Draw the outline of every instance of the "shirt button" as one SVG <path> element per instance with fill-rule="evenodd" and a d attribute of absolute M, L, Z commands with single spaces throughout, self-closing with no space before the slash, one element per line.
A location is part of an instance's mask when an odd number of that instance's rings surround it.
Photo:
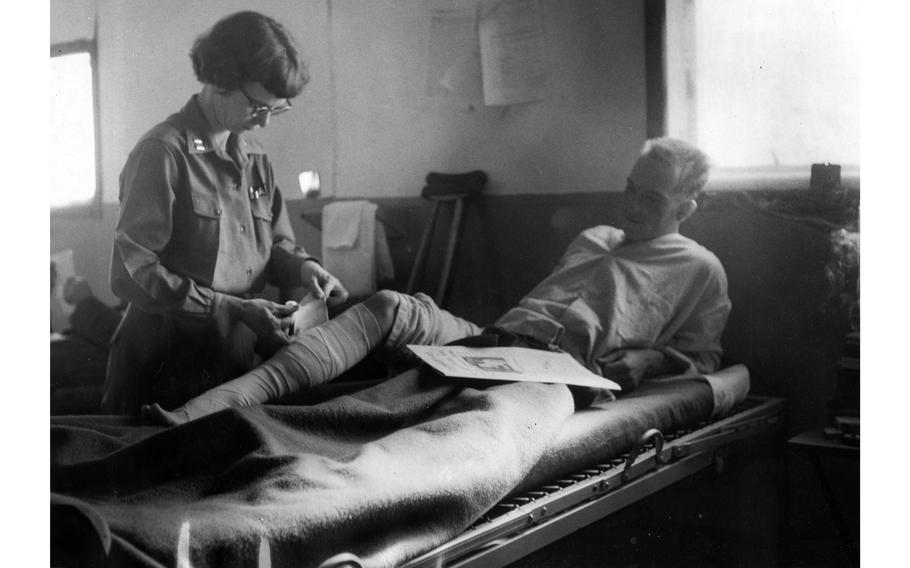
<path fill-rule="evenodd" d="M 246 274 L 248 275 L 252 275 L 253 271 L 252 268 L 247 268 L 246 270 Z"/>
<path fill-rule="evenodd" d="M 245 231 L 245 226 L 243 225 L 241 225 L 239 229 L 241 233 L 244 233 Z"/>
<path fill-rule="evenodd" d="M 216 208 L 215 211 L 215 212 L 217 215 L 221 215 L 222 211 L 220 208 Z"/>

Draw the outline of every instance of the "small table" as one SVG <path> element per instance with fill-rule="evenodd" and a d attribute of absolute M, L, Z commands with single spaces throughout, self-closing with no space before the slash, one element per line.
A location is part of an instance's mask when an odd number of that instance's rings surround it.
<path fill-rule="evenodd" d="M 805 431 L 789 439 L 788 444 L 807 453 L 831 513 L 838 536 L 854 566 L 859 566 L 859 551 L 853 544 L 851 533 L 837 500 L 821 462 L 820 455 L 831 455 L 852 457 L 858 460 L 860 455 L 859 445 L 852 445 L 826 436 L 822 427 Z"/>

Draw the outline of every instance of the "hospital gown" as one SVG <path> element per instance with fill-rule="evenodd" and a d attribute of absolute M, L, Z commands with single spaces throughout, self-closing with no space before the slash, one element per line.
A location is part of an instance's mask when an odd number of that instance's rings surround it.
<path fill-rule="evenodd" d="M 691 239 L 676 233 L 641 242 L 625 242 L 623 231 L 609 226 L 597 226 L 584 231 L 572 243 L 553 272 L 495 323 L 498 327 L 558 346 L 594 372 L 600 373 L 602 359 L 613 350 L 649 348 L 660 350 L 687 371 L 712 372 L 719 366 L 721 353 L 720 338 L 731 308 L 724 269 L 715 255 Z"/>

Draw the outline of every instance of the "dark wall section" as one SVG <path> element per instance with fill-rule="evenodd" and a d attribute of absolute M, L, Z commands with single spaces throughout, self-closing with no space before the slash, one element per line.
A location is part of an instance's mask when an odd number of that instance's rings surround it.
<path fill-rule="evenodd" d="M 706 246 L 718 256 L 727 270 L 733 309 L 723 341 L 728 361 L 747 363 L 753 374 L 753 393 L 787 397 L 793 431 L 826 421 L 827 403 L 833 397 L 841 348 L 849 325 L 846 305 L 827 273 L 833 261 L 829 232 L 855 221 L 858 195 L 822 196 L 795 191 L 791 192 L 721 192 L 704 197 L 696 214 L 682 227 L 682 232 Z M 549 272 L 572 239 L 587 226 L 615 223 L 619 193 L 583 194 L 483 196 L 468 205 L 460 248 L 446 305 L 452 311 L 480 324 L 491 322 L 515 303 Z M 396 280 L 383 285 L 403 289 L 422 230 L 432 210 L 426 201 L 415 199 L 375 199 L 388 230 L 396 271 Z M 297 201 L 290 204 L 300 240 L 312 250 L 319 250 L 318 216 L 322 201 Z M 431 280 L 425 290 L 436 290 Z"/>
<path fill-rule="evenodd" d="M 753 393 L 787 397 L 790 407 L 790 425 L 793 430 L 824 424 L 828 402 L 834 394 L 838 364 L 845 335 L 849 329 L 847 306 L 840 298 L 840 290 L 829 280 L 828 271 L 834 261 L 829 233 L 837 227 L 824 210 L 808 210 L 794 214 L 792 204 L 758 199 L 752 194 L 724 194 L 708 201 L 682 231 L 699 241 L 717 254 L 727 270 L 733 310 L 724 336 L 725 353 L 730 360 L 746 363 L 753 372 Z M 790 199 L 798 202 L 800 196 L 791 194 Z"/>

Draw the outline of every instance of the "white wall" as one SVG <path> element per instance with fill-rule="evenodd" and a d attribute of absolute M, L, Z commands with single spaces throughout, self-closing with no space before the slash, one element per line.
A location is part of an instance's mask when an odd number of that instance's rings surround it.
<path fill-rule="evenodd" d="M 95 5 L 97 0 L 50 0 L 50 42 L 55 43 L 92 38 L 96 11 Z"/>
<path fill-rule="evenodd" d="M 438 104 L 425 97 L 425 65 L 430 38 L 426 11 L 413 8 L 422 2 L 340 0 L 333 2 L 332 22 L 337 119 L 337 177 L 339 194 L 415 195 L 425 174 L 430 168 L 453 171 L 481 168 L 490 173 L 492 193 L 542 193 L 598 190 L 609 184 L 620 190 L 629 165 L 645 136 L 643 18 L 639 2 L 623 2 L 544 0 L 544 23 L 550 51 L 553 93 L 547 101 L 469 111 Z"/>
<path fill-rule="evenodd" d="M 51 41 L 62 41 L 80 33 L 91 34 L 92 15 L 97 12 L 101 119 L 102 174 L 105 202 L 117 201 L 117 177 L 130 148 L 147 129 L 179 108 L 198 88 L 187 54 L 194 39 L 222 16 L 243 9 L 256 9 L 283 22 L 299 40 L 313 79 L 291 113 L 278 117 L 261 135 L 274 162 L 280 186 L 292 197 L 298 196 L 296 177 L 301 170 L 314 169 L 320 172 L 324 189 L 338 197 L 418 195 L 423 177 L 429 170 L 456 171 L 482 168 L 491 175 L 491 193 L 542 193 L 620 189 L 627 170 L 645 136 L 645 101 L 642 9 L 640 3 L 587 0 L 543 0 L 555 93 L 546 101 L 503 107 L 482 107 L 474 111 L 441 104 L 425 95 L 429 24 L 424 0 L 159 0 L 152 2 L 113 0 L 51 0 Z"/>

